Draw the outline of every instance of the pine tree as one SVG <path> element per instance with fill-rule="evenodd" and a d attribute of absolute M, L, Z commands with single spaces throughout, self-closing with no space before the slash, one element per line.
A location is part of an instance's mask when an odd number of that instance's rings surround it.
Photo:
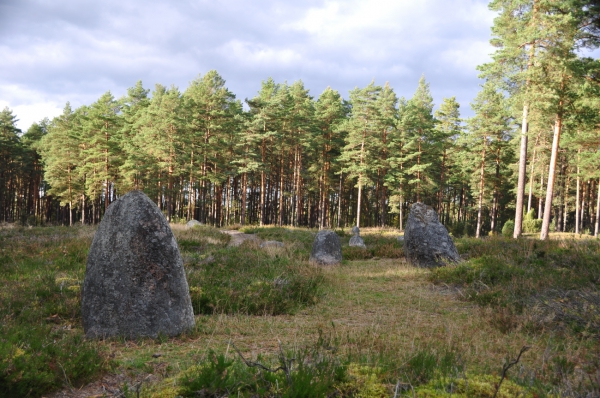
<path fill-rule="evenodd" d="M 119 177 L 119 169 L 123 160 L 121 145 L 121 121 L 118 116 L 121 107 L 110 92 L 106 92 L 94 103 L 83 110 L 84 114 L 82 140 L 86 143 L 83 151 L 85 164 L 84 169 L 86 176 L 86 192 L 87 196 L 102 203 L 105 212 L 115 193 L 115 183 Z"/>
<path fill-rule="evenodd" d="M 50 186 L 49 194 L 57 198 L 62 206 L 69 205 L 69 225 L 73 225 L 73 211 L 79 196 L 85 190 L 78 165 L 83 161 L 80 156 L 81 132 L 78 128 L 78 115 L 72 109 L 68 102 L 63 109 L 63 114 L 52 121 L 48 128 L 48 132 L 42 139 L 40 144 L 41 154 L 45 166 L 44 178 Z"/>
<path fill-rule="evenodd" d="M 305 122 L 306 127 L 303 133 L 304 138 L 298 148 L 315 148 L 308 170 L 320 182 L 319 191 L 322 192 L 321 202 L 324 202 L 327 194 L 337 188 L 337 223 L 339 227 L 342 195 L 341 190 L 341 182 L 343 178 L 339 163 L 335 161 L 339 156 L 344 145 L 344 131 L 339 128 L 346 117 L 348 110 L 341 96 L 337 91 L 327 87 L 314 104 L 314 115 L 315 127 L 314 132 L 309 131 L 312 117 L 309 110 Z M 324 221 L 325 215 L 321 214 L 319 226 L 322 228 L 326 226 Z M 301 182 L 301 169 L 302 165 L 300 162 L 297 177 Z M 340 184 L 334 184 L 338 173 Z M 320 209 L 327 208 L 326 204 L 322 203 Z M 313 103 L 306 103 L 307 109 Z"/>
<path fill-rule="evenodd" d="M 9 221 L 13 221 L 15 217 L 16 183 L 22 153 L 22 147 L 19 137 L 21 130 L 16 127 L 17 118 L 7 106 L 0 113 L 0 159 L 3 159 L 0 163 L 0 216 L 4 222 Z"/>
<path fill-rule="evenodd" d="M 349 117 L 342 127 L 347 133 L 346 142 L 339 159 L 344 165 L 341 171 L 348 175 L 348 178 L 357 178 L 356 188 L 358 188 L 356 210 L 356 226 L 360 227 L 362 196 L 363 187 L 373 183 L 373 174 L 375 159 L 378 154 L 377 149 L 381 148 L 379 140 L 379 113 L 377 107 L 377 102 L 382 90 L 381 86 L 376 86 L 372 81 L 368 86 L 362 89 L 356 88 L 350 92 L 350 104 L 351 108 Z"/>
<path fill-rule="evenodd" d="M 405 137 L 404 148 L 406 155 L 404 161 L 409 186 L 413 187 L 415 194 L 415 201 L 420 202 L 425 193 L 433 192 L 436 187 L 435 181 L 430 175 L 434 162 L 438 157 L 438 153 L 433 145 L 435 129 L 435 120 L 433 116 L 433 99 L 428 85 L 423 75 L 420 80 L 416 91 L 412 98 L 408 100 L 400 116 L 400 127 Z"/>

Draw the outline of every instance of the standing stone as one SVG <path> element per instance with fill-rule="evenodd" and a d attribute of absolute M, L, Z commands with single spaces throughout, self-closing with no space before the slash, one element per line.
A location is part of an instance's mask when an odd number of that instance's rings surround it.
<path fill-rule="evenodd" d="M 366 249 L 366 246 L 362 238 L 358 235 L 355 235 L 351 237 L 349 241 L 349 246 L 352 247 L 359 247 L 365 249 Z"/>
<path fill-rule="evenodd" d="M 366 246 L 363 240 L 360 236 L 360 230 L 358 226 L 354 226 L 351 231 L 352 231 L 353 236 L 350 238 L 349 242 L 349 246 L 352 247 L 359 247 L 365 249 L 366 249 Z"/>
<path fill-rule="evenodd" d="M 423 267 L 434 267 L 441 266 L 449 262 L 458 262 L 460 257 L 454 244 L 446 228 L 439 222 L 438 217 L 433 208 L 422 203 L 418 202 L 412 205 L 409 214 L 404 235 L 404 250 L 408 261 L 415 265 Z"/>
<path fill-rule="evenodd" d="M 194 316 L 182 259 L 177 243 L 166 219 L 156 205 L 142 191 L 131 191 L 110 205 L 95 235 L 89 252 L 82 295 L 82 314 L 84 330 L 87 338 L 102 338 L 114 336 L 133 338 L 146 336 L 155 338 L 160 334 L 171 336 L 177 335 L 194 326 Z"/>
<path fill-rule="evenodd" d="M 200 226 L 203 224 L 198 221 L 194 219 L 191 219 L 186 223 L 186 227 L 187 229 L 191 229 L 195 227 L 196 226 Z"/>
<path fill-rule="evenodd" d="M 334 231 L 328 230 L 320 230 L 317 234 L 315 238 L 309 260 L 310 264 L 323 266 L 336 265 L 342 262 L 342 255 L 340 239 Z"/>
<path fill-rule="evenodd" d="M 278 248 L 282 248 L 284 247 L 284 243 L 279 241 L 266 241 L 260 244 L 260 248 L 274 248 L 272 247 Z"/>

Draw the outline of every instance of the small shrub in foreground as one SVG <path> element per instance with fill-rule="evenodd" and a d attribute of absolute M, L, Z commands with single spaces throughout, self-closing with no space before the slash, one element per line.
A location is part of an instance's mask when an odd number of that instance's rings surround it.
<path fill-rule="evenodd" d="M 513 235 L 515 224 L 513 220 L 510 220 L 506 221 L 502 228 L 501 232 L 502 236 L 506 237 L 510 237 Z"/>

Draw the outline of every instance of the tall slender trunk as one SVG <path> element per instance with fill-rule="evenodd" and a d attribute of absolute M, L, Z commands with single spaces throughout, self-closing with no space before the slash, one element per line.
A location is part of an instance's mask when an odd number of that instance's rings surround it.
<path fill-rule="evenodd" d="M 513 238 L 518 238 L 522 233 L 523 209 L 523 202 L 526 173 L 527 154 L 528 136 L 528 112 L 529 108 L 527 103 L 523 108 L 522 127 L 520 147 L 518 179 L 518 183 L 516 199 L 515 221 L 515 225 L 513 233 Z"/>
<path fill-rule="evenodd" d="M 400 197 L 399 214 L 399 230 L 402 231 L 403 231 L 403 196 L 401 193 Z"/>
<path fill-rule="evenodd" d="M 82 216 L 81 221 L 82 225 L 85 225 L 85 219 L 86 205 L 85 194 L 82 194 L 81 198 L 82 200 Z"/>
<path fill-rule="evenodd" d="M 478 213 L 476 233 L 476 238 L 480 238 L 481 233 L 482 219 L 483 198 L 484 194 L 485 169 L 486 144 L 485 137 L 484 140 L 484 146 L 482 152 L 480 170 L 480 182 L 479 187 L 480 189 L 478 201 Z"/>
<path fill-rule="evenodd" d="M 243 173 L 242 176 L 241 198 L 240 220 L 240 223 L 242 226 L 245 225 L 246 216 L 247 188 L 247 173 Z"/>
<path fill-rule="evenodd" d="M 567 231 L 568 211 L 568 196 L 570 185 L 570 177 L 571 176 L 567 177 L 565 193 L 564 208 L 564 213 L 565 215 L 563 219 L 563 227 L 562 232 L 566 232 Z"/>
<path fill-rule="evenodd" d="M 496 233 L 496 227 L 498 211 L 499 193 L 500 168 L 500 147 L 498 147 L 496 151 L 496 158 L 494 187 L 492 212 L 491 229 L 492 233 Z"/>
<path fill-rule="evenodd" d="M 421 159 L 421 138 L 419 138 L 418 141 L 417 163 L 418 168 L 417 171 L 417 202 L 420 202 L 421 181 L 420 165 Z"/>
<path fill-rule="evenodd" d="M 357 212 L 357 217 L 356 226 L 360 228 L 360 216 L 361 208 L 362 186 L 362 171 L 358 176 L 358 189 Z M 361 144 L 360 161 L 360 165 L 361 171 L 363 166 L 364 158 L 364 147 L 366 136 L 366 130 L 367 129 L 363 130 L 363 136 Z"/>
<path fill-rule="evenodd" d="M 441 168 L 440 179 L 440 188 L 438 192 L 438 214 L 442 208 L 443 199 L 444 185 L 445 170 L 446 152 L 446 148 L 444 148 L 443 153 Z"/>
<path fill-rule="evenodd" d="M 528 120 L 529 104 L 525 97 L 523 108 L 522 125 L 520 146 L 519 159 L 518 182 L 516 198 L 515 219 L 515 225 L 513 233 L 513 238 L 518 238 L 522 232 L 523 210 L 523 201 L 525 189 L 528 139 L 528 132 L 529 124 Z M 530 70 L 533 65 L 533 61 L 535 54 L 535 43 L 531 43 L 530 46 L 526 73 Z M 535 25 L 538 6 L 534 0 L 532 14 L 531 25 Z M 530 83 L 529 77 L 527 77 L 525 83 L 524 91 L 526 97 Z"/>
<path fill-rule="evenodd" d="M 194 209 L 195 195 L 194 189 L 193 168 L 193 164 L 194 152 L 192 149 L 191 153 L 190 162 L 189 184 L 188 199 L 188 205 L 187 214 L 186 218 L 188 221 L 194 218 L 194 214 L 193 213 Z"/>
<path fill-rule="evenodd" d="M 261 170 L 261 177 L 260 200 L 260 226 L 264 226 L 266 214 L 265 207 L 265 198 L 266 182 L 266 178 L 264 170 L 266 145 L 265 139 L 263 139 L 261 149 L 261 158 L 263 166 Z"/>
<path fill-rule="evenodd" d="M 550 220 L 552 209 L 552 202 L 554 191 L 555 176 L 557 172 L 555 172 L 558 153 L 560 141 L 560 137 L 562 128 L 562 114 L 558 113 L 556 117 L 551 156 L 548 176 L 546 197 L 542 228 L 540 235 L 540 240 L 544 240 L 548 239 Z M 562 108 L 563 102 L 562 99 L 559 104 L 559 109 Z"/>
<path fill-rule="evenodd" d="M 596 184 L 598 187 L 598 195 L 596 201 L 596 225 L 594 229 L 594 235 L 597 239 L 598 235 L 598 228 L 600 225 L 600 179 L 598 179 L 598 183 Z"/>
<path fill-rule="evenodd" d="M 360 228 L 360 220 L 361 206 L 362 186 L 361 177 L 362 179 L 362 174 L 359 174 L 358 179 L 358 190 L 357 207 L 357 211 L 356 226 Z"/>
<path fill-rule="evenodd" d="M 575 233 L 578 234 L 580 233 L 580 169 L 578 164 L 577 168 L 576 187 L 576 200 L 575 221 Z"/>
<path fill-rule="evenodd" d="M 531 209 L 532 201 L 532 187 L 534 180 L 534 170 L 536 158 L 536 150 L 534 149 L 532 158 L 530 176 L 529 190 L 528 199 L 527 213 L 529 213 Z"/>
<path fill-rule="evenodd" d="M 342 190 L 342 179 L 343 173 L 340 173 L 339 189 L 338 194 L 338 201 L 337 206 L 338 204 L 337 215 L 337 227 L 339 230 L 340 226 L 341 208 Z"/>
<path fill-rule="evenodd" d="M 540 176 L 540 195 L 538 203 L 538 214 L 537 218 L 540 219 L 542 219 L 543 215 L 543 186 L 544 176 L 542 171 L 542 173 Z"/>

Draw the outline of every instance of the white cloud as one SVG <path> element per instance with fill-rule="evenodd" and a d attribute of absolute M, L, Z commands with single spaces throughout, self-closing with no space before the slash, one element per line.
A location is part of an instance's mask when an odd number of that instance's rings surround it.
<path fill-rule="evenodd" d="M 441 52 L 439 56 L 440 62 L 443 66 L 452 65 L 458 71 L 467 74 L 473 74 L 477 66 L 491 61 L 491 55 L 495 49 L 487 41 L 479 40 L 459 40 L 451 47 Z"/>
<path fill-rule="evenodd" d="M 238 40 L 231 40 L 218 49 L 218 53 L 234 62 L 242 66 L 262 67 L 267 68 L 280 65 L 285 66 L 289 66 L 302 62 L 302 56 L 291 49 L 287 48 L 279 49 L 260 44 Z"/>
<path fill-rule="evenodd" d="M 350 89 L 368 84 L 374 78 L 379 85 L 389 81 L 399 95 L 411 96 L 421 75 L 425 73 L 433 91 L 474 97 L 478 89 L 476 65 L 486 62 L 491 51 L 487 43 L 494 14 L 487 9 L 487 0 L 308 0 L 298 3 L 263 0 L 248 2 L 242 0 L 177 2 L 162 0 L 120 2 L 113 0 L 91 3 L 83 7 L 76 1 L 19 0 L 2 9 L 8 15 L 0 15 L 0 99 L 21 119 L 20 126 L 60 113 L 66 101 L 70 101 L 74 108 L 94 101 L 109 89 L 117 98 L 140 79 L 148 89 L 157 83 L 178 85 L 183 91 L 188 82 L 214 68 L 225 78 L 238 98 L 252 97 L 260 88 L 260 81 L 271 76 L 277 81 L 302 79 L 315 97 L 328 85 L 346 97 Z"/>

